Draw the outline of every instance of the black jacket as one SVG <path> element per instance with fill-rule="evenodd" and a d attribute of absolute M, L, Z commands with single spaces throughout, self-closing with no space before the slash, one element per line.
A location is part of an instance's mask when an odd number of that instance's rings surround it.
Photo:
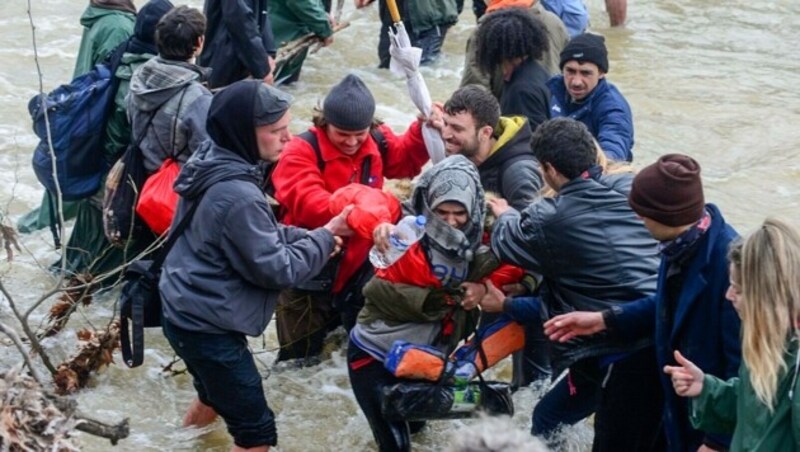
<path fill-rule="evenodd" d="M 224 86 L 252 75 L 256 79 L 264 78 L 269 72 L 270 68 L 267 59 L 268 54 L 274 56 L 276 49 L 267 10 L 267 0 L 206 0 L 204 10 L 207 20 L 207 24 L 204 48 L 199 58 L 198 65 L 212 69 L 209 79 L 209 84 L 211 88 Z"/>
<path fill-rule="evenodd" d="M 537 199 L 538 194 L 542 187 L 542 180 L 538 162 L 530 149 L 531 131 L 525 118 L 518 116 L 511 118 L 501 117 L 500 123 L 496 129 L 497 143 L 494 150 L 486 160 L 479 165 L 478 169 L 482 185 L 485 191 L 493 192 L 506 199 L 514 209 L 522 210 Z"/>
<path fill-rule="evenodd" d="M 495 223 L 491 238 L 491 246 L 500 259 L 542 275 L 541 295 L 543 320 L 572 311 L 599 311 L 655 294 L 659 260 L 657 243 L 628 205 L 627 198 L 631 185 L 633 173 L 601 176 L 597 179 L 579 177 L 565 184 L 556 198 L 544 198 L 520 212 L 512 210 L 500 216 Z M 564 344 L 552 343 L 553 361 L 556 373 L 584 358 L 633 351 L 653 343 L 652 335 L 635 341 L 618 339 L 602 333 L 574 339 Z"/>
<path fill-rule="evenodd" d="M 514 71 L 509 81 L 506 82 L 500 100 L 501 114 L 505 116 L 521 115 L 528 118 L 531 130 L 535 131 L 538 125 L 550 118 L 550 92 L 546 85 L 549 78 L 547 71 L 536 61 L 532 59 L 527 59 Z"/>

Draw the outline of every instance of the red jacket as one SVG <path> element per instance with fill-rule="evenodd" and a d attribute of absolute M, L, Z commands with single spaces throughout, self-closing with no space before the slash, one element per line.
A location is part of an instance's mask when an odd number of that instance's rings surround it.
<path fill-rule="evenodd" d="M 386 160 L 382 161 L 377 145 L 371 136 L 367 138 L 359 151 L 350 157 L 337 149 L 328 139 L 325 133 L 313 127 L 309 130 L 316 135 L 324 163 L 324 171 L 319 170 L 316 154 L 309 143 L 297 136 L 287 144 L 272 175 L 276 198 L 284 208 L 283 223 L 311 229 L 323 226 L 337 213 L 330 210 L 330 199 L 333 192 L 351 183 L 360 181 L 363 158 L 372 155 L 370 187 L 383 188 L 384 178 L 400 178 L 415 177 L 429 158 L 421 133 L 419 121 L 415 121 L 403 135 L 397 137 L 387 125 L 379 126 L 388 144 Z M 346 248 L 333 289 L 337 293 L 365 261 L 372 243 L 370 239 L 354 236 L 345 242 Z"/>

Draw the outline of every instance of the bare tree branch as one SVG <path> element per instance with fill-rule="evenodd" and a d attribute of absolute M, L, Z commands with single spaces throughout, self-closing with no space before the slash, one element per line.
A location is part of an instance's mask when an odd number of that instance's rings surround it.
<path fill-rule="evenodd" d="M 32 310 L 27 311 L 25 315 L 21 315 L 12 297 L 1 280 L 0 281 L 0 291 L 7 300 L 14 314 L 19 321 L 27 338 L 29 339 L 32 345 L 33 351 L 39 355 L 43 363 L 51 374 L 51 376 L 55 376 L 56 372 L 56 369 L 51 362 L 48 356 L 44 351 L 35 333 L 31 330 L 27 321 L 28 316 Z M 47 297 L 41 297 L 39 303 L 40 303 Z M 46 296 L 49 297 L 52 293 Z"/>
<path fill-rule="evenodd" d="M 34 378 L 39 385 L 43 385 L 43 380 L 36 369 L 33 365 L 23 343 L 15 330 L 7 325 L 0 322 L 0 331 L 6 334 L 12 341 L 20 353 L 33 378 Z"/>

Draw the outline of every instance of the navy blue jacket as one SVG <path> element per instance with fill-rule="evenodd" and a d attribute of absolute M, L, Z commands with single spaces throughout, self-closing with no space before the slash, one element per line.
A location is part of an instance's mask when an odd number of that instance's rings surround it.
<path fill-rule="evenodd" d="M 631 303 L 619 305 L 607 319 L 609 329 L 628 339 L 655 334 L 656 353 L 659 367 L 676 364 L 672 352 L 678 350 L 705 372 L 725 380 L 737 376 L 741 358 L 740 331 L 740 320 L 732 305 L 725 297 L 729 282 L 727 255 L 730 242 L 738 236 L 734 229 L 727 224 L 716 206 L 708 203 L 707 207 L 712 217 L 711 227 L 697 245 L 698 249 L 685 267 L 685 278 L 676 304 L 672 309 L 675 314 L 670 318 L 666 296 L 667 262 L 663 257 L 659 271 L 656 295 Z M 664 424 L 670 451 L 696 451 L 705 439 L 726 446 L 731 438 L 709 435 L 692 429 L 689 420 L 689 406 L 687 399 L 676 396 L 669 377 L 661 373 L 662 385 L 665 397 Z"/>
<path fill-rule="evenodd" d="M 605 153 L 610 159 L 618 161 L 633 161 L 632 149 L 634 144 L 634 130 L 631 110 L 629 105 L 623 96 L 615 86 L 602 78 L 592 92 L 582 101 L 578 103 L 573 103 L 566 89 L 563 76 L 559 75 L 550 79 L 547 83 L 551 93 L 551 118 L 568 117 L 579 121 L 585 124 L 596 139 Z"/>

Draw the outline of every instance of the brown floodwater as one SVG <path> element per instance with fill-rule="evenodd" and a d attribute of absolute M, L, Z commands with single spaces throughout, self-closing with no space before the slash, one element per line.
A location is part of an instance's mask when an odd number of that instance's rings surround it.
<path fill-rule="evenodd" d="M 770 214 L 800 223 L 800 76 L 796 49 L 800 27 L 800 2 L 784 0 L 629 1 L 628 25 L 621 29 L 609 29 L 601 0 L 588 0 L 593 30 L 606 36 L 610 54 L 609 78 L 625 94 L 633 110 L 636 136 L 635 165 L 647 165 L 666 152 L 682 152 L 693 156 L 702 164 L 707 201 L 718 204 L 727 218 L 741 233 L 750 230 Z M 148 331 L 145 364 L 137 370 L 114 364 L 92 379 L 90 386 L 75 396 L 84 412 L 109 422 L 131 418 L 131 437 L 119 443 L 118 450 L 226 450 L 232 445 L 221 421 L 204 430 L 180 429 L 181 417 L 194 393 L 187 375 L 166 376 L 160 371 L 174 356 L 159 331 Z M 350 390 L 342 351 L 336 347 L 336 334 L 322 364 L 304 369 L 274 369 L 276 338 L 272 324 L 263 337 L 251 340 L 262 372 L 267 398 L 277 417 L 281 451 L 375 450 L 370 432 Z M 39 203 L 41 190 L 30 167 L 31 152 L 37 143 L 27 111 L 27 100 L 39 90 L 26 2 L 17 0 L 5 2 L 0 16 L 0 208 L 12 222 Z M 292 132 L 301 132 L 309 123 L 311 109 L 332 84 L 349 72 L 359 74 L 371 88 L 378 102 L 377 114 L 397 130 L 403 129 L 417 116 L 401 78 L 376 68 L 377 8 L 355 11 L 348 0 L 343 17 L 352 25 L 336 35 L 334 45 L 308 57 L 300 83 L 286 89 L 296 96 Z M 69 79 L 80 39 L 79 17 L 86 3 L 82 0 L 33 0 L 39 60 L 46 92 Z M 54 281 L 45 268 L 58 257 L 48 230 L 20 237 L 25 251 L 11 263 L 0 261 L 0 276 L 17 302 L 26 307 Z M 468 7 L 447 37 L 442 60 L 423 72 L 434 100 L 445 100 L 459 83 L 465 40 L 474 28 L 474 18 Z M 67 330 L 46 344 L 53 357 L 62 358 L 75 346 L 74 332 L 85 325 L 99 325 L 114 312 L 114 296 L 106 296 L 74 315 Z M 444 449 L 455 431 L 475 421 L 437 421 L 414 438 L 415 450 L 431 451 Z M 515 395 L 517 410 L 512 422 L 520 429 L 529 430 L 530 412 L 540 393 L 525 388 Z M 591 440 L 591 427 L 580 425 L 565 432 L 565 450 L 586 450 Z M 82 434 L 79 439 L 85 450 L 108 450 L 108 443 Z M 0 347 L 0 371 L 19 360 L 9 347 Z M 0 300 L 0 322 L 12 323 L 7 303 Z M 507 362 L 496 371 L 496 377 L 509 377 Z M 45 315 L 43 309 L 32 316 L 38 321 Z M 188 4 L 202 8 L 201 0 L 191 0 Z"/>

